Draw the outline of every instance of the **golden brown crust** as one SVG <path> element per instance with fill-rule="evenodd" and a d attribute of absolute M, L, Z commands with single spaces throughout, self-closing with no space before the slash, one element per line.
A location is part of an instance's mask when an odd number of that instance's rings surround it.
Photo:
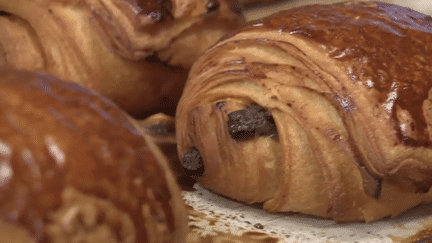
<path fill-rule="evenodd" d="M 179 190 L 163 157 L 152 142 L 141 134 L 130 121 L 128 116 L 110 101 L 76 84 L 61 81 L 51 76 L 26 72 L 1 70 L 0 75 L 0 124 L 1 183 L 0 188 L 0 219 L 25 228 L 35 240 L 56 242 L 72 232 L 72 237 L 76 237 L 81 226 L 71 223 L 68 232 L 68 223 L 63 221 L 83 223 L 78 218 L 88 219 L 101 227 L 110 231 L 118 242 L 134 239 L 138 242 L 175 242 L 184 240 L 186 227 L 185 211 Z M 92 223 L 84 224 L 92 229 Z"/>
<path fill-rule="evenodd" d="M 432 171 L 431 128 L 430 97 L 432 66 L 426 61 L 432 58 L 432 24 L 430 17 L 398 6 L 377 2 L 350 2 L 336 5 L 312 5 L 284 11 L 232 33 L 206 52 L 194 65 L 177 110 L 176 121 L 179 155 L 183 156 L 193 145 L 201 152 L 206 172 L 199 181 L 215 191 L 246 202 L 265 202 L 264 207 L 271 211 L 293 211 L 333 218 L 338 221 L 364 220 L 369 221 L 398 214 L 422 202 L 432 201 Z M 236 141 L 226 129 L 232 112 L 257 105 L 270 112 L 277 129 L 277 136 L 257 136 L 245 141 Z M 226 102 L 222 109 L 216 104 Z"/>
<path fill-rule="evenodd" d="M 428 92 L 432 86 L 431 82 L 425 82 L 432 73 L 432 65 L 427 61 L 430 51 L 428 43 L 432 42 L 432 17 L 399 6 L 378 2 L 370 2 L 345 4 L 342 9 L 340 4 L 323 7 L 318 5 L 301 8 L 294 12 L 289 11 L 276 15 L 269 20 L 255 23 L 255 26 L 261 25 L 253 30 L 277 30 L 311 40 L 320 45 L 328 53 L 329 57 L 338 61 L 353 81 L 373 90 L 376 99 L 381 106 L 385 106 L 396 127 L 399 142 L 411 146 L 430 146 L 431 139 L 429 135 L 427 122 L 422 109 L 424 101 L 428 99 Z M 408 112 L 412 120 L 409 125 L 408 131 L 402 131 L 397 114 L 397 110 L 393 107 L 399 107 Z"/>
<path fill-rule="evenodd" d="M 165 108 L 174 110 L 180 95 L 190 66 L 205 49 L 216 42 L 222 35 L 242 24 L 243 20 L 236 7 L 236 2 L 229 0 L 217 2 L 216 8 L 209 8 L 207 0 L 173 1 L 97 0 L 73 1 L 47 0 L 13 2 L 6 0 L 0 0 L 0 10 L 8 14 L 0 15 L 0 51 L 0 66 L 36 71 L 44 71 L 59 77 L 64 80 L 77 82 L 108 97 L 131 114 L 152 113 Z"/>

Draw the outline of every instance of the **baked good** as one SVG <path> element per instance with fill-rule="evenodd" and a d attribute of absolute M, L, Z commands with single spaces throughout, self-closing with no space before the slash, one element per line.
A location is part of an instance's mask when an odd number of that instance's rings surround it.
<path fill-rule="evenodd" d="M 128 116 L 109 100 L 77 84 L 63 81 L 49 75 L 24 71 L 0 70 L 0 228 L 0 242 L 155 242 L 184 242 L 187 231 L 187 215 L 180 192 L 173 175 L 164 157 L 152 140 L 138 131 Z"/>
<path fill-rule="evenodd" d="M 20 1 L 0 0 L 0 67 L 10 67 L 18 69 L 47 72 L 64 80 L 77 82 L 107 97 L 131 114 L 145 116 L 165 109 L 169 111 L 174 110 L 181 93 L 190 66 L 205 49 L 216 42 L 226 32 L 240 26 L 243 22 L 240 8 L 235 0 L 193 0 L 183 1 L 153 0 L 149 1 L 135 0 L 103 0 L 99 1 L 89 0 L 72 1 L 52 0 Z"/>
<path fill-rule="evenodd" d="M 432 201 L 432 167 L 432 83 L 430 79 L 432 72 L 432 18 L 407 8 L 380 2 L 360 2 L 356 1 L 332 5 L 311 5 L 283 11 L 264 20 L 255 22 L 227 36 L 203 54 L 193 66 L 177 109 L 176 123 L 179 157 L 201 184 L 223 195 L 249 203 L 262 202 L 265 209 L 271 212 L 291 211 L 331 218 L 337 221 L 371 221 L 390 216 L 395 216 L 419 204 Z M 201 168 L 198 176 L 195 168 Z"/>
<path fill-rule="evenodd" d="M 177 151 L 177 145 L 175 131 L 175 122 L 174 117 L 167 115 L 163 113 L 157 113 L 143 120 L 135 120 L 136 125 L 140 128 L 140 131 L 148 136 L 160 150 L 167 159 L 170 166 L 180 186 L 193 186 L 196 180 L 191 180 L 186 174 L 180 162 Z"/>
<path fill-rule="evenodd" d="M 175 121 L 174 117 L 161 113 L 157 113 L 143 120 L 133 120 L 133 121 L 141 132 L 147 135 L 154 143 L 159 149 L 167 159 L 170 166 L 176 178 L 178 183 L 182 190 L 191 190 L 194 185 L 196 181 L 195 178 L 191 178 L 190 171 L 184 168 L 181 163 L 178 156 L 177 147 L 175 127 Z"/>

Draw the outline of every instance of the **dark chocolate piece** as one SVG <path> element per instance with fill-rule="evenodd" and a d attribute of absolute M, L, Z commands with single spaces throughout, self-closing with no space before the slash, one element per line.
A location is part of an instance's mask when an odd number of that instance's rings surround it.
<path fill-rule="evenodd" d="M 220 6 L 219 2 L 216 0 L 210 0 L 207 4 L 206 6 L 208 13 L 212 13 L 218 10 L 219 10 Z"/>
<path fill-rule="evenodd" d="M 238 141 L 241 141 L 253 138 L 255 135 L 264 136 L 271 136 L 277 134 L 276 126 L 270 111 L 262 107 L 258 106 L 250 106 L 244 109 L 232 112 L 228 114 L 228 129 L 230 134 L 232 138 Z"/>
<path fill-rule="evenodd" d="M 192 147 L 189 151 L 184 154 L 183 159 L 183 167 L 186 174 L 186 175 L 190 177 L 190 178 L 197 179 L 203 175 L 205 171 L 203 160 L 201 155 L 199 151 L 196 147 Z"/>
<path fill-rule="evenodd" d="M 164 137 L 175 136 L 175 128 L 174 124 L 165 122 L 156 122 L 158 123 L 153 123 L 146 126 L 145 127 L 147 132 L 151 135 L 157 137 Z"/>
<path fill-rule="evenodd" d="M 172 4 L 170 0 L 155 0 L 157 1 L 149 0 L 139 0 L 141 1 L 137 1 L 137 4 L 141 10 L 141 13 L 145 14 L 154 21 L 156 22 L 160 22 L 166 20 L 173 20 L 174 18 L 173 14 L 172 13 Z"/>

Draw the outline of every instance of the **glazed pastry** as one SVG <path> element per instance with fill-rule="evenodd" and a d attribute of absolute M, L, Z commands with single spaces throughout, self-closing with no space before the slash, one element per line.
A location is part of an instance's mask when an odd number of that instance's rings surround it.
<path fill-rule="evenodd" d="M 135 120 L 136 125 L 140 128 L 140 131 L 148 136 L 156 145 L 167 159 L 170 166 L 176 178 L 178 183 L 182 188 L 186 190 L 190 189 L 195 184 L 195 180 L 192 178 L 190 178 L 190 173 L 185 173 L 187 172 L 182 166 L 178 156 L 177 149 L 177 145 L 175 131 L 175 122 L 174 117 L 162 113 L 158 113 L 151 116 L 143 120 Z"/>
<path fill-rule="evenodd" d="M 0 74 L 0 203 L 0 242 L 144 242 L 184 242 L 187 230 L 186 212 L 179 189 L 164 157 L 152 140 L 138 131 L 128 116 L 109 100 L 75 83 L 64 82 L 52 76 L 23 72 L 2 70 Z"/>
<path fill-rule="evenodd" d="M 233 33 L 205 52 L 193 66 L 176 114 L 176 125 L 179 155 L 184 166 L 189 168 L 193 176 L 197 177 L 195 168 L 202 167 L 198 180 L 203 185 L 221 194 L 247 203 L 264 202 L 264 209 L 272 212 L 291 211 L 331 218 L 337 221 L 372 221 L 388 216 L 395 216 L 419 204 L 432 201 L 432 167 L 432 81 L 432 62 L 432 23 L 430 17 L 406 8 L 380 2 L 349 2 L 343 4 L 306 6 L 281 12 Z"/>
<path fill-rule="evenodd" d="M 226 32 L 240 26 L 243 22 L 238 3 L 234 0 L 190 0 L 186 1 L 130 0 L 85 0 L 75 1 L 41 0 L 32 1 L 22 0 L 16 1 L 0 0 L 0 66 L 12 67 L 18 69 L 44 71 L 66 80 L 77 82 L 111 99 L 130 114 L 137 115 L 144 113 L 151 114 L 164 109 L 174 110 L 181 93 L 190 66 L 205 49 L 216 42 Z"/>

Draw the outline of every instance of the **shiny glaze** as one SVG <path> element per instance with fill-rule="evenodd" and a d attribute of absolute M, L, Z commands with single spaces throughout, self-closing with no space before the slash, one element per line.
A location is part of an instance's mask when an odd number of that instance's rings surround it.
<path fill-rule="evenodd" d="M 173 20 L 173 16 L 171 12 L 172 10 L 172 5 L 170 0 L 160 0 L 156 1 L 142 0 L 138 0 L 137 2 L 138 6 L 142 8 L 142 13 L 148 16 L 154 20 L 156 21 L 160 21 L 166 18 L 166 19 Z"/>
<path fill-rule="evenodd" d="M 376 99 L 386 110 L 393 120 L 400 141 L 404 144 L 410 146 L 431 146 L 431 138 L 427 131 L 427 125 L 422 109 L 423 103 L 428 97 L 428 93 L 432 86 L 432 63 L 428 60 L 432 60 L 432 18 L 404 7 L 378 2 L 349 2 L 342 9 L 341 4 L 329 5 L 313 5 L 282 12 L 264 20 L 256 22 L 243 31 L 267 30 L 289 33 L 318 43 L 331 57 L 340 61 L 351 80 L 376 91 Z M 416 139 L 403 135 L 399 128 L 395 110 L 397 106 L 409 112 L 413 119 L 411 126 L 415 129 Z M 407 56 L 411 58 L 403 58 Z"/>
<path fill-rule="evenodd" d="M 147 234 L 144 225 L 146 220 L 141 214 L 141 205 L 148 204 L 153 211 L 153 204 L 158 203 L 162 205 L 163 213 L 152 211 L 154 217 L 160 217 L 160 221 L 166 223 L 170 231 L 174 231 L 174 222 L 169 203 L 171 194 L 164 178 L 165 173 L 157 162 L 142 136 L 128 120 L 127 116 L 110 101 L 76 84 L 63 82 L 51 76 L 24 72 L 0 71 L 0 220 L 23 226 L 37 239 L 47 242 L 44 226 L 47 222 L 47 214 L 61 206 L 61 193 L 66 186 L 71 186 L 84 193 L 108 200 L 131 217 L 137 229 L 137 239 L 146 242 Z M 153 191 L 154 198 L 149 198 L 148 189 Z"/>
<path fill-rule="evenodd" d="M 344 4 L 307 6 L 285 11 L 254 23 L 231 34 L 204 53 L 192 68 L 176 113 L 176 128 L 180 157 L 194 146 L 202 153 L 206 174 L 198 180 L 204 186 L 227 197 L 247 203 L 264 202 L 264 209 L 271 212 L 299 212 L 333 219 L 337 222 L 370 221 L 396 215 L 423 202 L 430 202 L 432 197 L 427 191 L 431 186 L 431 149 L 419 146 L 428 146 L 430 128 L 424 124 L 432 119 L 431 112 L 421 110 L 431 105 L 427 99 L 431 69 L 427 62 L 412 68 L 420 57 L 426 60 L 431 57 L 431 34 L 426 27 L 428 22 L 426 16 L 420 28 L 412 29 L 389 17 L 396 6 L 365 2 L 352 1 Z M 240 142 L 232 139 L 227 128 L 227 113 L 243 109 L 254 102 L 271 111 L 278 131 L 278 140 L 258 139 Z M 414 132 L 397 130 L 411 123 L 418 128 Z M 416 97 L 411 97 L 408 89 L 396 89 L 397 85 L 411 85 L 407 88 L 415 91 Z M 381 73 L 388 75 L 381 80 L 377 79 Z M 415 141 L 405 137 L 409 133 Z M 388 7 L 392 8 L 386 12 L 382 8 Z M 405 43 L 415 43 L 405 48 Z M 398 56 L 389 56 L 395 52 Z"/>

